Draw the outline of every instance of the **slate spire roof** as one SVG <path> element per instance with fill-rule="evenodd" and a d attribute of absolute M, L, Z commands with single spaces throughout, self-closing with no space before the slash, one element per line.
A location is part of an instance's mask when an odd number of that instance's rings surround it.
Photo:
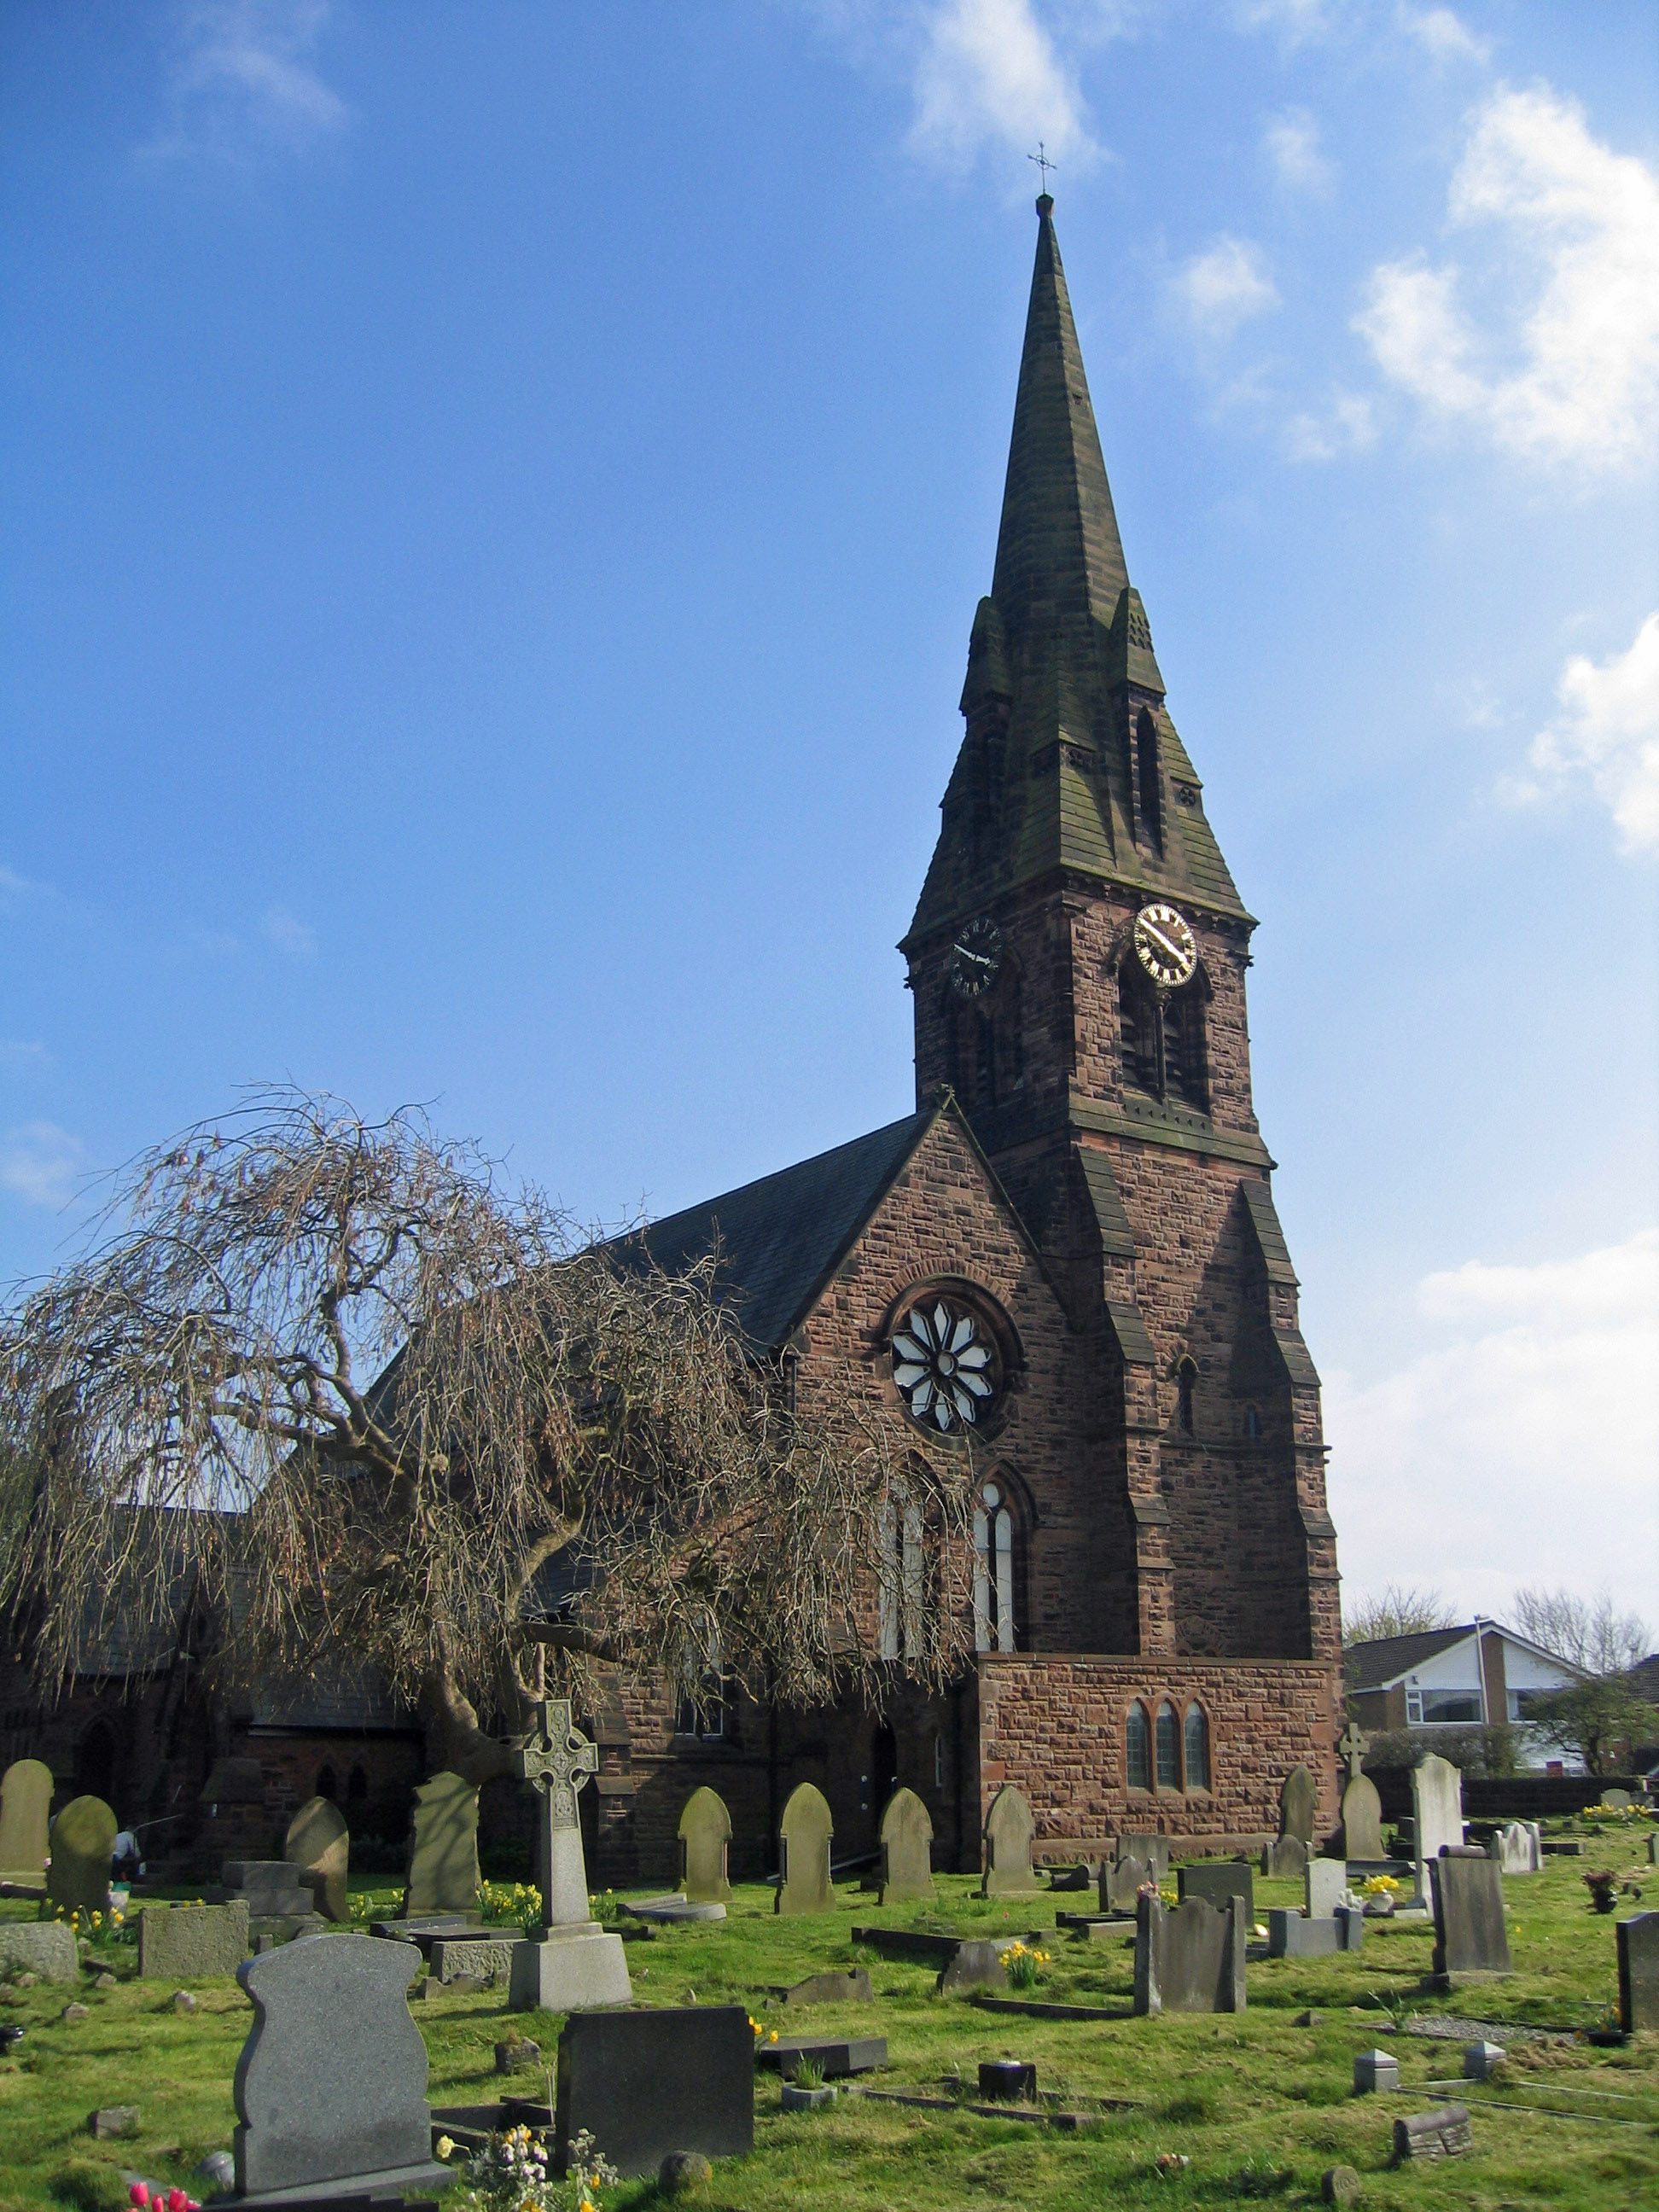
<path fill-rule="evenodd" d="M 962 706 L 969 727 L 944 802 L 939 840 L 904 949 L 994 903 L 1000 894 L 1063 870 L 1127 884 L 1139 896 L 1174 896 L 1243 918 L 1244 909 L 1202 811 L 1201 786 L 1164 702 L 1164 686 L 1141 596 L 1132 587 L 1054 225 L 1051 197 L 1037 199 L 1039 228 L 991 591 L 975 615 Z M 1135 728 L 1145 713 L 1157 728 L 1159 791 L 1152 818 L 1138 792 Z"/>

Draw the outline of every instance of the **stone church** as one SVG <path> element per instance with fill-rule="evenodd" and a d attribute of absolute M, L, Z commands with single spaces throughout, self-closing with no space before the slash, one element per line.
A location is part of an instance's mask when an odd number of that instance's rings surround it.
<path fill-rule="evenodd" d="M 1280 1781 L 1298 1761 L 1317 1776 L 1324 1825 L 1334 1826 L 1341 1704 L 1336 1544 L 1326 1504 L 1318 1378 L 1297 1326 L 1297 1285 L 1272 1197 L 1273 1163 L 1252 1107 L 1245 983 L 1253 927 L 1206 814 L 1200 781 L 1171 717 L 1146 610 L 1128 576 L 1047 196 L 1043 198 L 991 592 L 974 613 L 961 705 L 965 727 L 932 862 L 901 949 L 915 1010 L 916 1111 L 906 1119 L 653 1225 L 649 1249 L 670 1269 L 720 1244 L 743 1324 L 758 1350 L 794 1362 L 798 1389 L 854 1368 L 892 1416 L 939 1442 L 974 1440 L 973 1672 L 944 1698 L 896 1694 L 886 1716 L 769 1712 L 733 1694 L 708 1711 L 634 1685 L 592 1719 L 603 1751 L 588 1838 L 596 1883 L 672 1878 L 679 1807 L 705 1781 L 732 1807 L 733 1874 L 774 1865 L 778 1811 L 796 1782 L 816 1781 L 831 1802 L 838 1863 L 873 1850 L 880 1809 L 896 1780 L 929 1805 L 938 1867 L 978 1868 L 982 1814 L 1001 1782 L 1021 1786 L 1051 1856 L 1133 1827 L 1237 1841 L 1273 1831 Z M 882 1648 L 902 1657 L 907 1534 L 896 1509 Z"/>

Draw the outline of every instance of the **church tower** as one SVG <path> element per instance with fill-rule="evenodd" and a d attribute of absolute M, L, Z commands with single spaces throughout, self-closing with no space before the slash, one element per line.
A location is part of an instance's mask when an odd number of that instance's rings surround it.
<path fill-rule="evenodd" d="M 1298 1328 L 1297 1283 L 1270 1194 L 1273 1166 L 1252 1106 L 1245 982 L 1253 928 L 1203 808 L 1202 785 L 1172 719 L 1146 611 L 1129 578 L 1046 192 L 1036 203 L 1039 231 L 992 587 L 975 614 L 961 706 L 966 732 L 944 799 L 939 837 L 902 951 L 915 999 L 917 1104 L 951 1090 L 1059 1286 L 1079 1345 L 1079 1462 L 1067 1516 L 1091 1516 L 1101 1539 L 1079 1566 L 1096 1583 L 1097 1650 L 1199 1658 L 1267 1657 L 1335 1662 L 1340 1639 L 1334 1534 L 1326 1508 L 1318 1379 Z"/>

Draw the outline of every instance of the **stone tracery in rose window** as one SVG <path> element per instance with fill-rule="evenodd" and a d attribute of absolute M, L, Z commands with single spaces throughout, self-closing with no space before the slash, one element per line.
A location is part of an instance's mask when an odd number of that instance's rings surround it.
<path fill-rule="evenodd" d="M 893 1378 L 913 1418 L 941 1434 L 981 1425 L 994 1404 L 1000 1378 L 996 1349 L 979 1316 L 961 1302 L 938 1295 L 924 1296 L 904 1315 L 892 1340 Z"/>

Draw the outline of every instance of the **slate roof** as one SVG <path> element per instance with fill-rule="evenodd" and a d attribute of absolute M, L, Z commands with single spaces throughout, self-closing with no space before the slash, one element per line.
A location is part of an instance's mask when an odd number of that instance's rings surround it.
<path fill-rule="evenodd" d="M 1370 1640 L 1349 1646 L 1344 1655 L 1345 1674 L 1350 1689 L 1360 1691 L 1382 1687 L 1446 1650 L 1473 1638 L 1475 1632 L 1474 1622 L 1460 1626 Z"/>
<path fill-rule="evenodd" d="M 635 1249 L 671 1275 L 696 1262 L 718 1244 L 721 1255 L 718 1288 L 732 1303 L 751 1343 L 760 1351 L 774 1351 L 787 1343 L 935 1116 L 932 1109 L 906 1117 L 840 1146 L 656 1222 L 613 1247 L 623 1258 Z"/>

